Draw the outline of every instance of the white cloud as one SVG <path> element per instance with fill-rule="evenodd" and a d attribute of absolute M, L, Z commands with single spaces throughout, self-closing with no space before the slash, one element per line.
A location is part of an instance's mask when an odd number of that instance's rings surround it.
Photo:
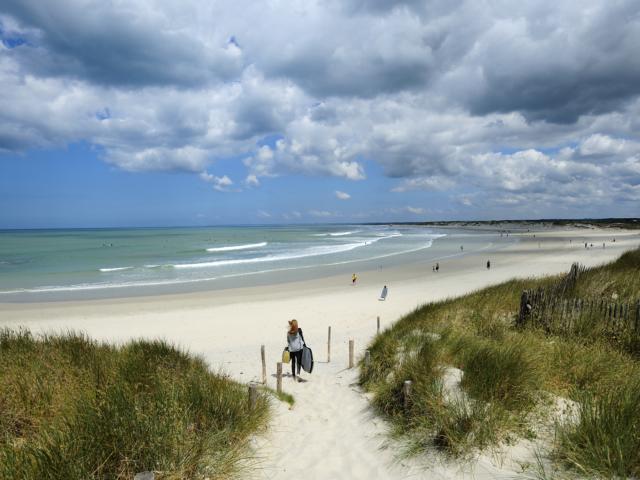
<path fill-rule="evenodd" d="M 262 218 L 270 218 L 272 217 L 271 213 L 268 212 L 263 210 L 259 210 L 257 213 L 258 216 Z"/>
<path fill-rule="evenodd" d="M 257 175 L 250 174 L 246 177 L 245 182 L 245 184 L 248 186 L 258 186 L 261 184 L 256 176 Z"/>
<path fill-rule="evenodd" d="M 623 139 L 616 139 L 609 136 L 598 133 L 591 135 L 582 142 L 579 148 L 579 153 L 585 156 L 606 155 L 617 155 L 623 153 L 626 149 L 627 141 Z"/>
<path fill-rule="evenodd" d="M 311 210 L 307 212 L 310 216 L 322 218 L 323 218 L 335 216 L 337 215 L 333 213 L 328 211 L 322 210 Z"/>
<path fill-rule="evenodd" d="M 347 200 L 351 198 L 351 195 L 345 192 L 339 191 L 335 191 L 335 197 L 341 200 Z"/>
<path fill-rule="evenodd" d="M 394 192 L 404 192 L 412 190 L 431 190 L 442 191 L 453 187 L 455 183 L 452 179 L 439 175 L 441 176 L 423 177 L 418 177 L 409 179 L 404 181 L 399 185 L 395 187 L 390 191 Z"/>
<path fill-rule="evenodd" d="M 212 184 L 214 189 L 222 192 L 226 192 L 230 191 L 229 188 L 233 185 L 233 181 L 229 177 L 225 175 L 221 177 L 215 176 L 206 172 L 201 172 L 199 175 L 201 179 L 208 183 Z"/>
<path fill-rule="evenodd" d="M 282 214 L 282 218 L 288 221 L 300 219 L 303 215 L 298 211 L 293 211 L 286 213 Z"/>
<path fill-rule="evenodd" d="M 425 212 L 427 211 L 423 208 L 417 207 L 416 207 L 409 206 L 405 207 L 408 212 L 413 214 L 420 215 L 427 213 Z"/>

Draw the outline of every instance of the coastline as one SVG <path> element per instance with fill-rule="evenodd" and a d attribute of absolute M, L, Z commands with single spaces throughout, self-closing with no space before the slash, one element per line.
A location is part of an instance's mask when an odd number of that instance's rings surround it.
<path fill-rule="evenodd" d="M 195 352 L 202 354 L 213 367 L 230 366 L 229 359 L 223 357 L 217 344 L 223 339 L 228 346 L 259 344 L 270 338 L 279 339 L 278 332 L 287 319 L 295 317 L 305 324 L 313 337 L 324 339 L 326 326 L 332 322 L 343 326 L 345 335 L 354 335 L 378 315 L 388 324 L 421 304 L 459 295 L 516 277 L 538 276 L 566 272 L 574 261 L 591 267 L 611 261 L 627 250 L 640 244 L 640 231 L 613 231 L 609 229 L 588 230 L 546 230 L 511 234 L 520 240 L 495 250 L 488 248 L 481 251 L 452 254 L 400 266 L 360 271 L 357 285 L 352 288 L 349 275 L 336 275 L 313 279 L 254 286 L 172 294 L 54 302 L 0 303 L 1 326 L 17 327 L 22 325 L 37 331 L 69 329 L 85 331 L 95 338 L 110 341 L 123 341 L 134 337 L 163 338 L 177 342 Z M 390 289 L 387 301 L 378 301 L 378 296 L 384 284 Z M 433 273 L 430 266 L 437 260 L 440 264 L 440 272 Z M 584 249 L 584 238 L 594 243 L 594 248 Z M 240 369 L 231 368 L 229 373 L 238 377 Z M 242 336 L 232 333 L 242 324 Z M 222 337 L 212 341 L 214 332 L 222 333 Z M 484 264 L 491 259 L 491 269 L 487 271 Z M 605 250 L 598 246 L 603 242 L 607 242 Z M 609 241 L 615 236 L 616 243 Z M 245 376 L 239 379 L 251 380 Z"/>

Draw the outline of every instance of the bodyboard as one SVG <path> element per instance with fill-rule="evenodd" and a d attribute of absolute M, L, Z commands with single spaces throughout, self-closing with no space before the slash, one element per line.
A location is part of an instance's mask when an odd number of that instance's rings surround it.
<path fill-rule="evenodd" d="M 302 367 L 304 371 L 308 373 L 312 373 L 314 365 L 312 350 L 304 345 L 302 353 Z"/>

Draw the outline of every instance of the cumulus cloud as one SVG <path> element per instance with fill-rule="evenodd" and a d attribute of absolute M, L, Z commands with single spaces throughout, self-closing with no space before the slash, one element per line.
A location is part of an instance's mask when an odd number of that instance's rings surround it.
<path fill-rule="evenodd" d="M 260 184 L 259 180 L 258 179 L 255 175 L 251 174 L 249 176 L 248 174 L 245 180 L 245 184 L 248 186 L 259 186 Z"/>
<path fill-rule="evenodd" d="M 221 177 L 215 176 L 206 172 L 200 172 L 200 178 L 206 182 L 212 184 L 214 189 L 220 191 L 225 192 L 230 191 L 229 188 L 233 185 L 233 181 L 229 177 L 225 175 Z"/>
<path fill-rule="evenodd" d="M 194 2 L 187 3 L 182 12 L 168 2 L 154 9 L 151 1 L 119 9 L 115 5 L 94 0 L 87 1 L 43 2 L 35 0 L 6 0 L 0 10 L 24 28 L 23 34 L 31 46 L 15 57 L 30 70 L 42 76 L 66 76 L 89 80 L 93 83 L 121 86 L 176 85 L 193 87 L 219 80 L 230 80 L 238 76 L 243 66 L 241 50 L 218 30 L 208 35 L 188 33 L 198 15 L 210 13 L 205 5 Z"/>
<path fill-rule="evenodd" d="M 407 205 L 406 210 L 410 213 L 418 215 L 425 214 L 426 212 L 425 208 L 408 206 Z"/>
<path fill-rule="evenodd" d="M 350 152 L 346 146 L 341 146 L 336 139 L 328 138 L 325 143 L 319 139 L 324 136 L 320 124 L 316 130 L 309 124 L 302 126 L 292 126 L 298 133 L 293 140 L 279 139 L 273 149 L 268 146 L 262 146 L 254 156 L 246 158 L 244 162 L 252 174 L 258 176 L 273 176 L 285 173 L 298 173 L 312 175 L 320 175 L 341 177 L 353 180 L 361 180 L 365 178 L 364 170 L 361 164 L 353 159 L 354 152 Z"/>
<path fill-rule="evenodd" d="M 289 212 L 282 214 L 282 218 L 288 221 L 301 219 L 300 218 L 302 217 L 302 213 L 294 210 L 294 211 Z"/>
<path fill-rule="evenodd" d="M 456 184 L 452 179 L 442 176 L 433 176 L 431 177 L 418 177 L 407 179 L 401 184 L 392 189 L 393 192 L 404 192 L 412 190 L 445 190 L 452 187 Z"/>
<path fill-rule="evenodd" d="M 246 186 L 259 187 L 261 178 L 293 174 L 336 177 L 354 181 L 367 180 L 368 162 L 375 162 L 386 176 L 397 179 L 392 190 L 401 196 L 415 190 L 451 195 L 453 203 L 469 209 L 495 205 L 558 204 L 596 204 L 628 208 L 638 199 L 640 108 L 640 5 L 635 0 L 608 2 L 585 0 L 577 11 L 574 1 L 523 1 L 506 9 L 501 3 L 480 4 L 471 0 L 336 1 L 281 2 L 144 0 L 126 5 L 115 2 L 6 0 L 0 6 L 0 152 L 19 152 L 37 148 L 58 148 L 80 141 L 97 146 L 104 160 L 129 172 L 150 170 L 204 172 L 218 159 L 242 158 Z M 208 182 L 225 191 L 234 188 L 227 177 L 212 177 Z"/>
<path fill-rule="evenodd" d="M 351 198 L 351 195 L 345 192 L 339 191 L 335 191 L 335 197 L 341 200 L 347 200 Z"/>
<path fill-rule="evenodd" d="M 337 216 L 336 214 L 329 211 L 323 210 L 310 210 L 306 213 L 313 217 L 322 218 Z"/>

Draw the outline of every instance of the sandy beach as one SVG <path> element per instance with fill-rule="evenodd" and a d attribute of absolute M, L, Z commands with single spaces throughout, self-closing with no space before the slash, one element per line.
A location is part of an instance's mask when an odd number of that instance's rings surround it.
<path fill-rule="evenodd" d="M 519 471 L 517 459 L 482 456 L 472 465 L 445 464 L 430 457 L 398 462 L 395 448 L 384 435 L 386 428 L 384 422 L 372 414 L 365 395 L 355 386 L 357 371 L 347 369 L 348 341 L 353 338 L 358 357 L 376 332 L 376 317 L 380 317 L 383 329 L 421 304 L 462 294 L 516 277 L 536 276 L 566 272 L 574 261 L 592 267 L 613 260 L 626 250 L 640 246 L 639 231 L 576 229 L 521 233 L 520 241 L 489 252 L 462 253 L 439 260 L 440 272 L 433 272 L 431 260 L 399 268 L 388 268 L 359 272 L 358 284 L 352 287 L 350 276 L 336 276 L 301 282 L 183 294 L 101 300 L 42 303 L 0 303 L 0 326 L 26 327 L 35 332 L 80 330 L 97 339 L 118 342 L 134 338 L 163 338 L 205 358 L 213 370 L 221 370 L 243 383 L 260 379 L 260 346 L 265 344 L 267 355 L 268 385 L 275 387 L 275 367 L 285 343 L 286 320 L 298 318 L 308 344 L 313 349 L 316 363 L 313 375 L 303 375 L 305 382 L 296 384 L 288 376 L 284 378 L 284 390 L 293 394 L 297 402 L 291 410 L 286 404 L 276 404 L 269 432 L 255 439 L 257 469 L 253 478 L 268 479 L 303 477 L 307 479 L 424 478 L 513 478 Z M 327 363 L 327 329 L 332 326 L 331 362 Z M 388 285 L 389 293 L 386 302 L 377 300 L 383 285 Z M 287 453 L 301 448 L 294 462 Z M 534 453 L 517 451 L 525 457 Z M 491 261 L 490 271 L 486 267 L 487 259 Z M 585 249 L 584 242 L 595 245 Z"/>

